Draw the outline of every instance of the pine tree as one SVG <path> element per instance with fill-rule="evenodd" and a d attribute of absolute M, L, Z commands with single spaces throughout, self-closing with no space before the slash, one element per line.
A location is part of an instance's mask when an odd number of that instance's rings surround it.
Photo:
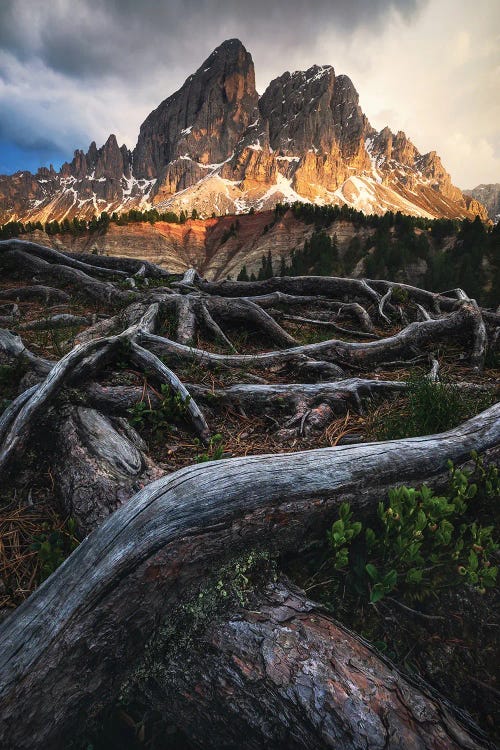
<path fill-rule="evenodd" d="M 243 281 L 247 282 L 250 280 L 247 272 L 246 265 L 243 265 L 243 266 L 238 275 L 237 278 L 238 281 Z"/>

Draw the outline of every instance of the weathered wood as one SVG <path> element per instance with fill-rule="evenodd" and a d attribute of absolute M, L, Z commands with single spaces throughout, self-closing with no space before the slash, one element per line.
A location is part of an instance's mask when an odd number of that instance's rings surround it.
<path fill-rule="evenodd" d="M 206 328 L 212 335 L 216 341 L 219 340 L 225 343 L 232 352 L 237 354 L 238 353 L 234 346 L 224 332 L 213 318 L 208 309 L 205 303 L 201 300 L 200 306 L 200 310 L 202 322 Z"/>
<path fill-rule="evenodd" d="M 130 291 L 126 292 L 117 289 L 112 283 L 101 281 L 90 276 L 82 270 L 65 265 L 51 263 L 37 256 L 18 249 L 4 249 L 0 254 L 0 267 L 15 269 L 20 272 L 35 274 L 41 278 L 61 283 L 69 283 L 76 286 L 82 294 L 102 303 L 121 302 L 128 300 L 137 295 Z"/>
<path fill-rule="evenodd" d="M 362 280 L 337 277 L 275 277 L 261 281 L 249 282 L 228 281 L 210 282 L 200 278 L 194 282 L 201 291 L 227 297 L 240 297 L 244 296 L 255 297 L 279 292 L 295 296 L 322 296 L 336 299 L 345 297 L 350 301 L 361 299 L 374 305 L 377 310 L 381 298 L 388 290 L 397 288 L 407 293 L 409 298 L 433 310 L 439 315 L 441 311 L 450 312 L 455 311 L 462 300 L 438 293 L 432 292 L 403 283 L 371 279 Z M 500 314 L 485 310 L 481 310 L 484 319 L 492 324 L 498 325 L 500 321 Z"/>
<path fill-rule="evenodd" d="M 153 334 L 141 334 L 137 339 L 146 347 L 174 365 L 178 365 L 181 362 L 197 362 L 208 369 L 220 367 L 255 368 L 266 368 L 271 367 L 280 368 L 284 366 L 294 367 L 306 374 L 307 370 L 317 378 L 327 378 L 344 377 L 344 372 L 340 367 L 326 361 L 314 359 L 307 354 L 316 351 L 312 348 L 321 345 L 309 345 L 254 355 L 226 355 L 214 353 L 179 344 L 175 341 Z"/>
<path fill-rule="evenodd" d="M 333 382 L 270 384 L 241 383 L 225 388 L 211 388 L 197 384 L 185 383 L 186 390 L 211 409 L 216 409 L 227 402 L 244 406 L 245 412 L 259 414 L 269 410 L 294 407 L 299 403 L 309 406 L 325 403 L 331 404 L 335 413 L 344 413 L 349 409 L 360 409 L 361 399 L 365 397 L 384 396 L 405 392 L 408 386 L 405 381 L 389 381 L 352 378 Z M 131 386 L 106 386 L 96 383 L 92 383 L 83 389 L 86 403 L 98 410 L 112 414 L 127 415 L 132 407 L 140 401 L 145 401 L 155 409 L 161 405 L 161 400 L 157 392 L 148 388 L 146 396 L 143 387 Z M 492 392 L 490 387 L 467 382 L 457 382 L 454 387 L 467 392 Z M 434 359 L 431 371 L 428 377 L 434 381 L 438 380 L 439 363 Z M 77 402 L 81 396 L 76 395 Z"/>
<path fill-rule="evenodd" d="M 69 267 L 83 271 L 87 274 L 91 275 L 96 273 L 102 276 L 114 279 L 124 279 L 129 275 L 125 272 L 120 270 L 107 268 L 93 264 L 82 262 L 68 254 L 62 253 L 55 249 L 35 243 L 24 240 L 16 239 L 0 240 L 0 253 L 10 250 L 22 251 L 24 253 L 44 260 L 52 264 Z"/>
<path fill-rule="evenodd" d="M 266 294 L 240 298 L 251 300 L 262 307 L 268 309 L 278 305 L 290 308 L 308 306 L 306 307 L 322 308 L 329 311 L 333 310 L 337 311 L 337 318 L 348 318 L 356 320 L 362 329 L 373 333 L 373 324 L 369 315 L 364 307 L 358 303 L 352 302 L 353 303 L 333 301 L 320 295 L 292 295 L 277 291 Z"/>
<path fill-rule="evenodd" d="M 191 396 L 189 392 L 172 370 L 171 370 L 153 354 L 139 345 L 132 343 L 130 352 L 131 360 L 144 369 L 153 372 L 160 381 L 169 385 L 173 392 L 179 395 L 186 409 L 186 414 L 193 424 L 197 433 L 204 444 L 207 444 L 210 436 L 210 430 L 203 414 L 196 402 Z"/>
<path fill-rule="evenodd" d="M 112 318 L 100 321 L 79 336 L 80 345 L 55 365 L 29 354 L 18 336 L 0 330 L 0 349 L 7 358 L 25 357 L 31 369 L 47 378 L 20 395 L 0 416 L 0 472 L 40 429 L 55 436 L 45 441 L 43 459 L 51 463 L 55 494 L 86 534 L 115 508 L 119 508 L 23 606 L 13 613 L 0 632 L 0 748 L 64 747 L 76 728 L 111 703 L 146 642 L 186 596 L 230 558 L 248 549 L 297 550 L 310 532 L 322 535 L 339 502 L 347 500 L 360 511 L 372 509 L 390 485 L 443 479 L 448 458 L 460 464 L 472 449 L 485 450 L 500 442 L 499 405 L 445 435 L 276 456 L 260 456 L 189 467 L 133 493 L 162 472 L 146 455 L 145 445 L 121 416 L 144 396 L 144 390 L 131 387 L 105 388 L 94 382 L 98 370 L 118 356 L 187 398 L 188 392 L 209 409 L 233 402 L 259 414 L 284 402 L 285 433 L 321 428 L 346 408 L 361 409 L 362 395 L 400 393 L 408 386 L 400 382 L 351 379 L 334 383 L 237 385 L 226 388 L 186 387 L 147 347 L 165 356 L 169 362 L 196 361 L 203 367 L 254 367 L 282 370 L 285 365 L 312 379 L 344 376 L 337 362 L 356 372 L 409 356 L 436 341 L 461 340 L 475 368 L 481 368 L 487 343 L 486 320 L 494 347 L 498 315 L 481 310 L 465 294 L 456 299 L 407 287 L 413 316 L 417 307 L 425 321 L 410 324 L 397 335 L 364 344 L 333 340 L 300 347 L 276 322 L 272 305 L 323 307 L 317 316 L 355 317 L 363 331 L 373 330 L 370 314 L 388 322 L 384 309 L 398 284 L 351 279 L 317 278 L 273 279 L 253 284 L 226 282 L 210 285 L 192 269 L 177 284 L 178 292 L 162 288 L 139 291 L 149 277 L 164 278 L 166 273 L 140 261 L 62 254 L 49 248 L 31 249 L 16 244 L 0 248 L 0 266 L 73 286 L 98 302 L 131 303 Z M 463 733 L 440 702 L 394 678 L 390 667 L 361 650 L 359 642 L 316 612 L 313 625 L 309 612 L 277 600 L 277 587 L 255 603 L 260 615 L 247 611 L 206 632 L 211 651 L 196 654 L 197 663 L 166 661 L 173 697 L 164 710 L 173 712 L 200 746 L 214 745 L 216 736 L 244 747 L 403 747 L 478 747 L 469 734 Z M 252 355 L 217 355 L 154 335 L 162 316 L 178 308 L 187 314 L 179 316 L 181 340 L 191 341 L 200 322 L 231 346 L 222 327 L 235 324 L 264 333 L 285 350 Z M 186 414 L 203 440 L 207 442 L 210 428 L 193 398 Z M 197 695 L 196 669 L 215 685 L 214 698 L 198 695 L 198 714 L 186 696 Z M 242 665 L 260 665 L 271 654 L 266 679 L 255 681 Z M 126 280 L 138 290 L 132 293 L 94 278 L 102 275 Z M 197 729 L 203 717 L 212 721 L 215 730 L 204 738 Z M 291 630 L 298 649 L 278 655 Z M 348 704 L 338 690 L 339 684 L 352 692 Z M 346 649 L 332 662 L 339 638 Z M 152 406 L 161 406 L 161 396 L 151 395 Z M 284 664 L 290 667 L 289 680 L 282 681 Z M 278 594 L 298 602 L 298 593 Z M 361 662 L 376 673 L 362 671 Z M 430 377 L 437 377 L 435 360 Z"/>
<path fill-rule="evenodd" d="M 177 297 L 177 320 L 176 339 L 182 344 L 187 345 L 193 343 L 196 334 L 197 326 L 197 319 L 193 300 L 187 295 Z"/>
<path fill-rule="evenodd" d="M 14 399 L 0 415 L 0 445 L 3 442 L 13 422 L 22 408 L 38 389 L 40 385 L 33 385 Z"/>
<path fill-rule="evenodd" d="M 355 338 L 361 338 L 378 339 L 381 337 L 367 331 L 359 331 L 343 328 L 333 321 L 320 319 L 313 319 L 305 317 L 284 314 L 281 315 L 282 319 L 303 324 L 313 325 L 320 328 L 331 328 L 341 333 L 346 334 Z"/>
<path fill-rule="evenodd" d="M 65 255 L 81 261 L 88 265 L 99 268 L 104 268 L 125 271 L 127 276 L 132 275 L 137 276 L 140 270 L 144 268 L 144 274 L 140 274 L 147 278 L 164 279 L 169 279 L 172 275 L 170 272 L 151 262 L 143 260 L 128 257 L 118 256 L 95 255 L 86 253 L 62 253 Z M 169 293 L 168 288 L 165 293 Z"/>
<path fill-rule="evenodd" d="M 227 299 L 223 297 L 208 297 L 204 302 L 211 314 L 222 321 L 232 324 L 239 323 L 247 329 L 255 329 L 259 330 L 278 346 L 293 346 L 298 342 L 289 334 L 263 309 L 250 299 Z"/>
<path fill-rule="evenodd" d="M 6 433 L 0 445 L 0 475 L 6 468 L 17 449 L 25 444 L 32 427 L 38 416 L 47 406 L 53 396 L 69 378 L 73 376 L 75 367 L 88 357 L 94 355 L 101 357 L 105 356 L 116 343 L 116 339 L 102 339 L 75 347 L 72 351 L 53 366 L 43 383 L 34 391 L 29 399 L 21 407 Z"/>
<path fill-rule="evenodd" d="M 32 369 L 37 375 L 44 376 L 50 371 L 54 363 L 40 357 L 27 349 L 22 340 L 18 335 L 14 334 L 8 330 L 0 328 L 0 352 L 8 359 L 24 361 L 30 369 Z"/>
<path fill-rule="evenodd" d="M 477 320 L 475 311 L 469 303 L 462 303 L 460 308 L 444 318 L 412 323 L 395 335 L 375 341 L 365 342 L 347 342 L 334 339 L 318 343 L 294 347 L 278 351 L 252 355 L 222 355 L 184 346 L 173 341 L 154 335 L 142 335 L 142 343 L 162 355 L 181 360 L 196 360 L 210 366 L 224 365 L 230 367 L 263 367 L 285 365 L 296 365 L 304 362 L 306 358 L 319 359 L 346 366 L 369 367 L 406 356 L 411 352 L 435 341 L 447 340 L 451 337 L 462 339 L 467 335 L 471 336 Z M 479 360 L 475 356 L 474 365 Z"/>
<path fill-rule="evenodd" d="M 253 282 L 245 282 L 224 280 L 219 282 L 210 282 L 200 278 L 195 278 L 193 282 L 201 291 L 214 295 L 229 297 L 254 296 L 277 291 L 293 295 L 320 295 L 336 299 L 345 297 L 350 301 L 362 299 L 378 306 L 380 294 L 363 280 L 338 277 L 310 276 L 298 276 L 296 277 L 274 277 L 265 280 Z"/>
<path fill-rule="evenodd" d="M 0 299 L 12 299 L 17 301 L 39 299 L 47 303 L 50 301 L 57 302 L 69 302 L 70 297 L 67 293 L 55 288 L 39 285 L 37 286 L 15 287 L 8 289 L 0 290 Z"/>
<path fill-rule="evenodd" d="M 69 327 L 78 327 L 90 325 L 90 318 L 63 313 L 45 318 L 30 321 L 19 325 L 19 330 L 48 330 Z"/>
<path fill-rule="evenodd" d="M 392 287 L 390 287 L 385 293 L 380 300 L 378 307 L 378 311 L 380 318 L 384 320 L 386 323 L 390 324 L 391 322 L 389 318 L 385 315 L 384 310 L 384 306 L 388 303 L 391 298 L 392 294 Z"/>
<path fill-rule="evenodd" d="M 51 456 L 49 446 L 46 446 L 46 460 L 50 466 L 58 501 L 65 514 L 75 519 L 79 533 L 85 537 L 118 507 L 127 501 L 146 484 L 159 477 L 163 474 L 147 456 L 145 444 L 125 420 L 117 419 L 112 420 L 91 408 L 80 406 L 72 409 L 66 409 L 59 416 L 59 421 L 52 421 L 53 438 Z"/>
<path fill-rule="evenodd" d="M 496 405 L 459 427 L 441 435 L 291 454 L 254 456 L 190 466 L 149 485 L 103 523 L 37 591 L 0 626 L 0 743 L 14 750 L 22 748 L 61 747 L 88 712 L 115 698 L 129 665 L 141 654 L 144 644 L 187 587 L 231 555 L 256 547 L 284 550 L 297 547 L 311 529 L 325 528 L 339 502 L 349 500 L 357 509 L 372 507 L 390 486 L 434 480 L 445 472 L 448 458 L 458 464 L 474 450 L 481 452 L 500 443 L 500 405 Z"/>
<path fill-rule="evenodd" d="M 205 398 L 213 403 L 214 400 L 233 401 L 242 405 L 251 412 L 259 412 L 280 402 L 285 404 L 301 402 L 309 406 L 322 403 L 327 403 L 334 406 L 336 411 L 344 413 L 350 407 L 358 408 L 361 397 L 405 392 L 407 385 L 404 381 L 380 381 L 357 378 L 352 378 L 332 382 L 310 383 L 294 383 L 262 385 L 258 384 L 238 384 L 222 389 L 210 389 L 202 386 L 190 385 L 190 391 L 200 398 Z"/>

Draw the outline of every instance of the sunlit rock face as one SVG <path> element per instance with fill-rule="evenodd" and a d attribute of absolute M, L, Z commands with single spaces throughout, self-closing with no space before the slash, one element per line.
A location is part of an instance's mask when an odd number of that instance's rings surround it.
<path fill-rule="evenodd" d="M 378 133 L 363 114 L 355 87 L 346 75 L 336 75 L 333 67 L 316 65 L 305 71 L 288 72 L 272 81 L 260 98 L 256 92 L 253 59 L 239 40 L 231 39 L 220 45 L 174 94 L 165 99 L 143 122 L 134 152 L 119 146 L 113 134 L 99 150 L 94 142 L 86 153 L 77 150 L 72 161 L 63 165 L 59 172 L 42 167 L 35 175 L 25 171 L 11 176 L 0 176 L 0 220 L 43 221 L 90 217 L 101 213 L 151 207 L 178 212 L 195 208 L 200 216 L 224 215 L 272 208 L 277 202 L 298 200 L 324 204 L 346 204 L 368 213 L 383 213 L 388 210 L 429 217 L 488 217 L 479 195 L 466 196 L 454 185 L 434 150 L 422 156 L 403 132 L 393 133 L 387 127 Z"/>
<path fill-rule="evenodd" d="M 478 212 L 476 207 L 482 204 L 487 210 L 489 218 L 495 223 L 500 222 L 500 183 L 492 184 L 482 184 L 470 190 L 463 191 L 469 210 L 474 213 Z"/>

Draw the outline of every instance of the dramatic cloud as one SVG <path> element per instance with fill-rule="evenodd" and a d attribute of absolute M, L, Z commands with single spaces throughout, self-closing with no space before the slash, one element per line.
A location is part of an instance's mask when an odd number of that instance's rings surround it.
<path fill-rule="evenodd" d="M 239 37 L 255 58 L 258 90 L 262 91 L 270 80 L 283 72 L 328 63 L 351 77 L 360 94 L 360 103 L 374 126 L 404 129 L 420 150 L 436 149 L 460 186 L 500 180 L 498 113 L 500 6 L 487 0 L 477 0 L 471 7 L 448 0 L 319 0 L 306 7 L 302 0 L 146 0 L 56 0 L 47 3 L 36 0 L 1 0 L 0 5 L 0 169 L 29 168 L 38 149 L 42 163 L 59 162 L 77 147 L 86 148 L 92 139 L 100 145 L 111 131 L 133 148 L 140 124 L 147 114 L 180 85 L 225 38 Z M 23 150 L 27 156 L 23 164 L 18 159 Z M 15 150 L 8 154 L 9 142 Z"/>
<path fill-rule="evenodd" d="M 46 3 L 35 0 L 4 0 L 0 5 L 0 45 L 20 59 L 37 58 L 54 71 L 81 79 L 113 74 L 140 77 L 153 69 L 169 67 L 184 69 L 187 57 L 190 61 L 206 55 L 226 36 L 244 36 L 273 46 L 275 52 L 289 53 L 291 46 L 307 49 L 314 43 L 319 30 L 329 29 L 333 32 L 350 33 L 362 26 L 376 31 L 394 9 L 404 18 L 410 19 L 422 4 L 422 0 L 317 0 L 307 8 L 302 0 L 239 0 L 144 0 L 140 2 L 127 0 L 62 0 Z"/>

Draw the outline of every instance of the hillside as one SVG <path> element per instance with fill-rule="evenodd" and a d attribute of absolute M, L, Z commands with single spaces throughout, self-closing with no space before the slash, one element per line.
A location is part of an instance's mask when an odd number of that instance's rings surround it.
<path fill-rule="evenodd" d="M 210 280 L 263 278 L 277 274 L 340 274 L 358 277 L 382 277 L 405 283 L 423 285 L 436 291 L 458 286 L 467 288 L 471 294 L 483 303 L 497 307 L 500 272 L 500 226 L 486 226 L 479 220 L 431 220 L 406 216 L 401 213 L 369 216 L 346 207 L 322 207 L 299 203 L 293 205 L 277 204 L 275 210 L 207 219 L 179 219 L 175 215 L 133 211 L 110 217 L 106 214 L 98 221 L 51 222 L 43 229 L 41 224 L 6 224 L 0 231 L 0 237 L 23 237 L 65 251 L 142 259 L 156 264 L 173 273 L 182 273 L 191 267 Z"/>
<path fill-rule="evenodd" d="M 494 744 L 450 701 L 470 711 L 489 735 L 494 737 L 496 637 L 494 609 L 497 549 L 492 535 L 499 481 L 498 331 L 500 315 L 479 306 L 462 289 L 439 294 L 386 281 L 317 276 L 282 276 L 254 282 L 203 280 L 192 268 L 181 277 L 140 259 L 67 254 L 21 239 L 0 241 L 0 715 L 0 746 L 14 750 L 68 747 L 102 750 L 197 750 L 224 747 L 317 749 L 403 747 L 492 750 Z M 324 242 L 310 256 L 322 264 Z"/>

